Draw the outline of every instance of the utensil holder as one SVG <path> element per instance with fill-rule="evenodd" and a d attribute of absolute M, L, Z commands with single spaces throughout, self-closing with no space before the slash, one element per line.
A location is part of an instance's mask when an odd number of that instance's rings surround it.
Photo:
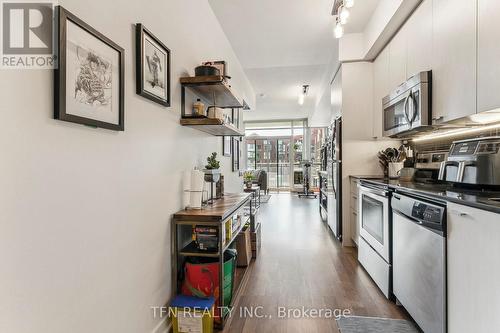
<path fill-rule="evenodd" d="M 401 170 L 403 169 L 404 165 L 404 163 L 402 162 L 390 162 L 388 166 L 388 174 L 389 178 L 396 179 L 400 177 Z"/>

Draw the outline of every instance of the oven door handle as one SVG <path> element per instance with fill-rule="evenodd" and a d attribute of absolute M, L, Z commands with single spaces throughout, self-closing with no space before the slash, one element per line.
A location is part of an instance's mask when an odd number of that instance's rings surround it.
<path fill-rule="evenodd" d="M 388 197 L 389 193 L 389 191 L 375 189 L 370 187 L 365 187 L 364 185 L 359 187 L 361 191 L 370 193 L 385 197 Z"/>

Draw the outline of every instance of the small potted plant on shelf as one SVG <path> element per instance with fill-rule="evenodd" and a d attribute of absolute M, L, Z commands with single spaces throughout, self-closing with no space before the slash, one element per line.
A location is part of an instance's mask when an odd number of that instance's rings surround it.
<path fill-rule="evenodd" d="M 252 188 L 253 175 L 251 171 L 245 171 L 243 175 L 243 178 L 246 185 L 246 188 L 250 189 L 251 188 Z"/>
<path fill-rule="evenodd" d="M 205 181 L 210 182 L 215 182 L 219 181 L 220 177 L 220 162 L 215 158 L 217 158 L 217 154 L 218 153 L 214 152 L 210 155 L 212 156 L 207 157 L 207 165 L 206 165 L 204 170 L 203 170 L 205 174 Z"/>

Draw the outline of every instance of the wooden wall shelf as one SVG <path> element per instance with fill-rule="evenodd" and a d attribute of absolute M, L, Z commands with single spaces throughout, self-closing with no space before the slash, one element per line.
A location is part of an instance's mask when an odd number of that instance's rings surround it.
<path fill-rule="evenodd" d="M 232 124 L 226 123 L 219 119 L 207 118 L 181 118 L 180 123 L 182 126 L 186 126 L 191 127 L 209 134 L 216 136 L 244 136 L 244 133 L 242 132 Z"/>
<path fill-rule="evenodd" d="M 243 101 L 239 99 L 232 89 L 224 80 L 224 76 L 195 76 L 193 77 L 184 77 L 180 78 L 180 82 L 183 88 L 188 87 L 196 93 L 200 97 L 210 102 L 211 104 L 220 108 L 243 108 Z"/>

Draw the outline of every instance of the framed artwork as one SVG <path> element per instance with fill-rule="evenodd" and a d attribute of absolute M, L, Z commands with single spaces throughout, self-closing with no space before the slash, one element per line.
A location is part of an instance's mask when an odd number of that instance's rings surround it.
<path fill-rule="evenodd" d="M 170 51 L 165 45 L 140 23 L 136 23 L 136 93 L 144 97 L 169 108 L 170 105 Z"/>
<path fill-rule="evenodd" d="M 55 71 L 54 88 L 54 118 L 60 120 L 96 127 L 120 131 L 124 131 L 124 49 L 119 46 L 61 6 L 56 6 L 58 47 L 57 55 L 59 62 L 58 67 Z"/>
<path fill-rule="evenodd" d="M 232 123 L 235 127 L 239 128 L 239 109 L 232 109 Z"/>
<path fill-rule="evenodd" d="M 232 138 L 232 171 L 234 172 L 239 171 L 240 154 L 239 153 L 239 140 L 236 138 Z"/>
<path fill-rule="evenodd" d="M 231 156 L 231 145 L 232 137 L 228 136 L 224 136 L 222 137 L 223 149 L 223 156 Z"/>

